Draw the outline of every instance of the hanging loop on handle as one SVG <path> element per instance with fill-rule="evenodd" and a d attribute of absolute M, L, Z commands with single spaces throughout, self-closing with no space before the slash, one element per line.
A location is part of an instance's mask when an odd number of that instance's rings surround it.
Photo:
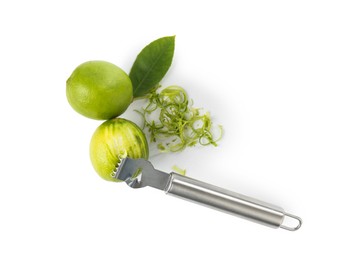
<path fill-rule="evenodd" d="M 289 220 L 296 222 L 296 226 L 294 226 L 292 227 L 285 224 L 281 224 L 280 227 L 280 228 L 285 229 L 291 231 L 295 231 L 299 229 L 301 227 L 302 223 L 302 219 L 299 217 L 288 213 L 284 213 L 284 221 L 287 218 L 289 218 Z"/>

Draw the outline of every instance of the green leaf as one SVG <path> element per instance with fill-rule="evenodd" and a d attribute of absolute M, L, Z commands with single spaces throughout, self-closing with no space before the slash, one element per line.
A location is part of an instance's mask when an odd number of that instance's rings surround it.
<path fill-rule="evenodd" d="M 160 38 L 152 42 L 144 48 L 138 55 L 130 71 L 129 76 L 132 82 L 133 86 L 133 97 L 141 97 L 147 94 L 160 82 L 167 72 L 172 62 L 174 52 L 175 42 L 175 36 L 169 36 L 167 37 Z"/>

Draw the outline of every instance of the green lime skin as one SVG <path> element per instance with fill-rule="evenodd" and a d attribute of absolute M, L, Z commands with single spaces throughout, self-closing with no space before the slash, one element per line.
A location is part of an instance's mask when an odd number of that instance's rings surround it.
<path fill-rule="evenodd" d="M 147 140 L 142 130 L 134 123 L 128 120 L 121 118 L 114 118 L 103 123 L 97 128 L 92 137 L 90 144 L 90 158 L 95 171 L 104 179 L 110 181 L 118 182 L 119 180 L 114 178 L 113 174 L 118 164 L 122 158 L 128 157 L 136 159 L 141 158 L 148 159 L 149 151 Z"/>
<path fill-rule="evenodd" d="M 104 61 L 88 61 L 78 66 L 72 73 L 66 83 L 66 93 L 68 101 L 74 110 L 86 117 L 101 120 L 107 120 L 119 116 L 126 110 L 133 100 L 133 89 L 131 81 L 128 75 L 119 67 L 111 63 Z"/>

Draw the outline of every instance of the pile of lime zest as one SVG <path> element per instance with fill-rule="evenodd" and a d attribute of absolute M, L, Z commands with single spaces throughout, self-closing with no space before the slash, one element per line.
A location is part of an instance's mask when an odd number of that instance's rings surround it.
<path fill-rule="evenodd" d="M 140 110 L 135 111 L 142 115 L 144 124 L 142 129 L 147 129 L 149 134 L 151 143 L 156 143 L 159 151 L 164 152 L 178 152 L 183 150 L 187 147 L 191 147 L 200 144 L 204 146 L 210 145 L 217 146 L 217 143 L 221 138 L 223 134 L 223 129 L 221 125 L 217 125 L 219 132 L 217 136 L 213 134 L 212 122 L 209 112 L 203 113 L 202 109 L 192 107 L 193 102 L 189 99 L 185 90 L 179 86 L 170 86 L 160 90 L 160 84 L 147 95 L 147 105 Z"/>

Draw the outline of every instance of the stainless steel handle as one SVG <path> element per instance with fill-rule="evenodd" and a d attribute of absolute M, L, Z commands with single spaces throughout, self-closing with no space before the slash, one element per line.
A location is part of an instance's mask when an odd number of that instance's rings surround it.
<path fill-rule="evenodd" d="M 227 213 L 239 216 L 258 223 L 271 227 L 276 228 L 280 227 L 292 231 L 299 229 L 301 225 L 302 221 L 299 217 L 285 213 L 283 209 L 279 207 L 230 191 L 184 176 L 175 173 L 171 173 L 171 176 L 165 190 L 166 194 L 169 194 L 181 198 Z M 285 216 L 297 220 L 297 226 L 291 227 L 283 224 Z"/>

